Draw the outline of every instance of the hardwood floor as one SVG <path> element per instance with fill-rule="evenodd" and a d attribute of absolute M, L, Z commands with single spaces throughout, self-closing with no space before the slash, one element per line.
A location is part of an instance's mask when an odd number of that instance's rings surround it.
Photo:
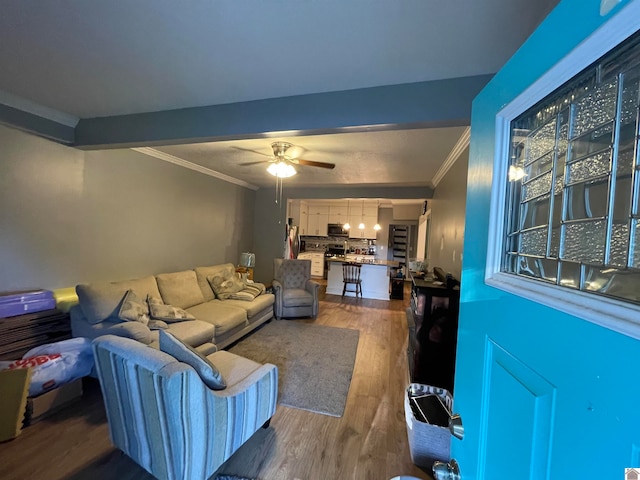
<path fill-rule="evenodd" d="M 315 322 L 322 325 L 358 329 L 360 336 L 353 377 L 343 418 L 337 418 L 287 407 L 279 406 L 269 428 L 260 430 L 220 468 L 219 473 L 232 474 L 265 480 L 305 480 L 346 479 L 388 480 L 397 475 L 410 475 L 423 479 L 432 479 L 428 473 L 411 462 L 404 419 L 403 396 L 408 380 L 406 352 L 407 332 L 405 313 L 409 296 L 405 286 L 405 300 L 376 301 L 326 295 L 322 286 L 320 314 Z M 111 445 L 99 387 L 94 379 L 85 379 L 85 394 L 81 400 L 46 419 L 27 428 L 14 440 L 0 444 L 0 478 L 5 480 L 108 479 L 145 479 L 153 477 Z"/>

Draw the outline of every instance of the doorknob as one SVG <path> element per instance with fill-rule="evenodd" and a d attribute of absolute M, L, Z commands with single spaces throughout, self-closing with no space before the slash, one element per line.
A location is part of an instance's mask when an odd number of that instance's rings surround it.
<path fill-rule="evenodd" d="M 434 462 L 432 469 L 434 476 L 434 480 L 461 480 L 461 476 L 460 472 L 459 467 L 455 459 L 451 459 L 450 463 L 446 463 L 438 461 Z"/>

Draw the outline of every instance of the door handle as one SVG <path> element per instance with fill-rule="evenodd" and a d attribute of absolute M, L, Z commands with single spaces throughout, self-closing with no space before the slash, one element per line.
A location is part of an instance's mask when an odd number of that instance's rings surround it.
<path fill-rule="evenodd" d="M 434 476 L 434 480 L 461 480 L 461 476 L 458 463 L 455 459 L 451 459 L 449 463 L 438 461 L 434 462 L 432 469 Z"/>

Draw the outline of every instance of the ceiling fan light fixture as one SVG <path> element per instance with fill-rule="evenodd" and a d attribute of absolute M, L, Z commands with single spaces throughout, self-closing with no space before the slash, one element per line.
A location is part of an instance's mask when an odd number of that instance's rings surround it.
<path fill-rule="evenodd" d="M 272 175 L 279 178 L 287 178 L 292 176 L 297 173 L 293 166 L 284 161 L 279 161 L 274 163 L 271 163 L 267 169 L 268 172 Z"/>

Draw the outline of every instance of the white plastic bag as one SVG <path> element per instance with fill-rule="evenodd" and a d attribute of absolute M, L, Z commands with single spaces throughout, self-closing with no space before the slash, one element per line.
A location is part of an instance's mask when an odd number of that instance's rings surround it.
<path fill-rule="evenodd" d="M 23 359 L 10 362 L 0 362 L 0 369 L 32 368 L 32 374 L 29 392 L 29 396 L 36 396 L 87 375 L 91 373 L 94 363 L 91 341 L 86 338 L 74 338 L 44 345 L 33 348 L 23 355 Z"/>

